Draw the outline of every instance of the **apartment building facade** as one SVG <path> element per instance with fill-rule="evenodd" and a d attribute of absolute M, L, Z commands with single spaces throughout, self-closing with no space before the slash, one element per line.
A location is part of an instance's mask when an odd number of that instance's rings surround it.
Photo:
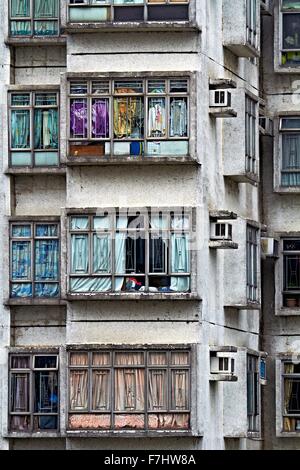
<path fill-rule="evenodd" d="M 297 106 L 291 94 L 291 75 L 297 80 L 297 52 L 296 47 L 299 1 L 263 2 L 252 0 L 126 0 L 11 0 L 1 5 L 1 130 L 2 144 L 0 230 L 1 330 L 0 449 L 186 449 L 259 449 L 273 447 L 297 446 L 297 366 L 296 319 L 299 294 L 288 278 L 297 279 L 297 168 L 282 167 L 279 159 L 297 159 Z M 282 238 L 279 259 L 264 249 Z M 275 116 L 274 137 L 262 126 Z M 278 289 L 284 272 L 285 290 Z M 283 150 L 284 145 L 294 146 L 292 150 Z"/>

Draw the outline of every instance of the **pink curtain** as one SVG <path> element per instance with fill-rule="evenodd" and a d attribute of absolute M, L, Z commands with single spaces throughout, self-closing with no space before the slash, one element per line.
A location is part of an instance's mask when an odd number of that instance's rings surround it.
<path fill-rule="evenodd" d="M 188 409 L 188 371 L 184 370 L 172 370 L 171 375 L 171 385 L 172 409 L 179 410 L 183 410 Z"/>
<path fill-rule="evenodd" d="M 144 396 L 145 374 L 144 369 L 123 367 L 115 370 L 115 411 L 140 411 L 144 410 L 145 403 L 144 402 Z M 115 354 L 115 365 L 130 366 L 139 365 L 144 363 L 144 354 L 139 352 L 135 353 L 120 352 Z"/>
<path fill-rule="evenodd" d="M 70 408 L 72 411 L 83 410 L 87 409 L 88 405 L 88 370 L 70 370 Z"/>
<path fill-rule="evenodd" d="M 72 366 L 78 365 L 87 366 L 88 364 L 88 354 L 86 353 L 71 353 L 70 358 L 70 365 L 74 365 Z"/>
<path fill-rule="evenodd" d="M 149 405 L 149 411 L 162 410 L 167 410 L 167 405 L 166 401 L 167 397 L 167 379 L 166 381 L 167 376 L 165 370 L 149 370 L 148 381 Z"/>
<path fill-rule="evenodd" d="M 92 397 L 92 406 L 93 410 L 110 410 L 110 371 L 102 370 L 94 370 L 93 373 Z"/>

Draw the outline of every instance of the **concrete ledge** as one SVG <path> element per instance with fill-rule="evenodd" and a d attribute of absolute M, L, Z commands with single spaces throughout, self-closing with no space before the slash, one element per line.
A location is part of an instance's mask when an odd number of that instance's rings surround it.
<path fill-rule="evenodd" d="M 103 431 L 80 430 L 76 431 L 72 430 L 66 430 L 66 437 L 83 438 L 112 438 L 136 438 L 147 437 L 158 438 L 164 437 L 168 438 L 173 437 L 193 437 L 200 438 L 204 435 L 192 431 L 168 430 L 146 431 L 136 430 L 114 431 L 105 430 Z"/>
<path fill-rule="evenodd" d="M 203 300 L 196 294 L 190 293 L 131 293 L 106 293 L 98 294 L 100 293 L 92 294 L 72 294 L 68 293 L 66 297 L 67 301 L 88 300 L 123 300 L 152 301 L 170 300 L 187 301 L 199 301 Z"/>
<path fill-rule="evenodd" d="M 209 381 L 221 382 L 236 382 L 238 381 L 238 377 L 234 375 L 224 374 L 210 374 L 209 379 Z"/>
<path fill-rule="evenodd" d="M 210 116 L 216 118 L 233 118 L 237 117 L 237 113 L 233 108 L 223 107 L 210 107 L 209 112 Z"/>
<path fill-rule="evenodd" d="M 255 185 L 259 183 L 259 177 L 257 174 L 245 172 L 246 173 L 236 174 L 224 174 L 224 177 L 232 180 L 239 183 L 249 183 Z"/>
<path fill-rule="evenodd" d="M 164 22 L 151 21 L 147 22 L 114 22 L 84 23 L 68 23 L 62 29 L 64 33 L 73 34 L 87 32 L 93 33 L 98 32 L 113 32 L 120 31 L 118 32 L 141 31 L 172 31 L 201 32 L 201 28 L 194 22 L 184 21 L 166 21 Z"/>
<path fill-rule="evenodd" d="M 33 433 L 31 432 L 25 433 L 27 432 L 12 432 L 4 433 L 3 436 L 4 438 L 13 439 L 18 438 L 16 439 L 21 439 L 28 438 L 26 439 L 32 438 L 36 439 L 45 438 L 52 438 L 50 439 L 57 438 L 61 438 L 66 436 L 62 433 L 58 432 L 38 432 L 38 431 Z"/>
<path fill-rule="evenodd" d="M 240 304 L 225 305 L 224 308 L 224 309 L 233 310 L 233 309 L 238 310 L 261 310 L 261 303 L 257 302 L 248 302 L 250 303 Z"/>
<path fill-rule="evenodd" d="M 255 58 L 260 56 L 260 51 L 249 44 L 246 43 L 242 44 L 236 44 L 224 43 L 223 46 L 230 50 L 234 54 L 238 57 L 245 58 Z"/>
<path fill-rule="evenodd" d="M 66 300 L 60 299 L 48 299 L 28 298 L 20 298 L 16 299 L 8 299 L 4 301 L 4 305 L 13 306 L 56 306 L 65 305 L 67 304 Z"/>
<path fill-rule="evenodd" d="M 209 244 L 209 248 L 214 249 L 238 249 L 239 247 L 240 246 L 236 243 L 231 241 L 227 241 L 225 240 L 223 241 L 210 241 Z"/>
<path fill-rule="evenodd" d="M 140 157 L 124 156 L 111 156 L 73 157 L 69 156 L 67 160 L 67 166 L 98 166 L 107 165 L 105 166 L 114 165 L 124 165 L 128 164 L 133 165 L 183 165 L 181 164 L 190 165 L 201 165 L 198 161 L 188 156 L 178 157 L 179 156 L 161 157 L 146 157 L 138 156 Z"/>
<path fill-rule="evenodd" d="M 278 316 L 286 316 L 284 317 L 291 316 L 300 316 L 300 307 L 296 308 L 291 308 L 283 307 L 278 310 L 277 308 L 275 311 L 275 315 Z"/>
<path fill-rule="evenodd" d="M 7 37 L 4 42 L 6 45 L 13 46 L 19 46 L 23 47 L 30 46 L 42 46 L 49 45 L 53 46 L 58 45 L 58 46 L 63 45 L 65 45 L 67 41 L 67 38 L 63 36 L 59 36 L 57 37 L 43 37 L 45 38 L 39 37 Z"/>
<path fill-rule="evenodd" d="M 16 167 L 14 168 L 10 167 L 12 168 L 7 168 L 4 172 L 4 174 L 19 175 L 27 175 L 46 174 L 50 174 L 61 175 L 66 174 L 66 168 L 64 167 Z"/>

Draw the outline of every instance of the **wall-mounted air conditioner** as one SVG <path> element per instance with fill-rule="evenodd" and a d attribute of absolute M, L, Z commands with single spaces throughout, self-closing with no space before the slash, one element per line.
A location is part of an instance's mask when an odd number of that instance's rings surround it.
<path fill-rule="evenodd" d="M 261 248 L 262 256 L 266 257 L 277 258 L 279 257 L 279 240 L 275 239 L 276 238 L 265 237 L 261 237 Z"/>

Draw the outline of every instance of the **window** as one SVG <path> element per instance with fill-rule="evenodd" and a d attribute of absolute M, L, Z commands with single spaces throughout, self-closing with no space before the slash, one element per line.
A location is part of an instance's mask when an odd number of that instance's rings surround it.
<path fill-rule="evenodd" d="M 10 229 L 11 241 L 11 271 L 10 294 L 12 298 L 36 297 L 39 298 L 54 298 L 59 296 L 59 227 L 58 223 L 51 223 L 41 222 L 35 223 L 23 222 L 17 223 L 11 223 Z"/>
<path fill-rule="evenodd" d="M 248 432 L 260 432 L 260 395 L 259 372 L 259 358 L 252 355 L 247 355 L 247 402 L 248 424 Z"/>
<path fill-rule="evenodd" d="M 300 239 L 284 239 L 283 242 L 283 305 L 288 308 L 296 308 L 300 307 Z"/>
<path fill-rule="evenodd" d="M 10 35 L 15 37 L 34 36 L 42 37 L 49 36 L 59 36 L 59 0 L 9 0 L 10 10 Z"/>
<path fill-rule="evenodd" d="M 153 292 L 190 292 L 190 254 L 189 245 L 191 216 L 183 210 L 174 213 L 158 212 L 145 213 L 137 212 L 122 212 L 114 214 L 105 213 L 101 215 L 70 216 L 70 248 L 71 252 L 70 281 L 70 293 L 132 292 Z"/>
<path fill-rule="evenodd" d="M 282 0 L 281 5 L 282 29 L 281 61 L 282 65 L 287 66 L 294 66 L 299 64 L 300 60 L 300 2 L 296 0 Z"/>
<path fill-rule="evenodd" d="M 56 431 L 58 428 L 58 404 L 59 400 L 58 383 L 58 356 L 53 354 L 39 354 L 33 355 L 25 353 L 23 354 L 10 354 L 10 396 L 9 427 L 10 431 L 19 432 Z"/>
<path fill-rule="evenodd" d="M 99 350 L 91 352 L 69 352 L 69 429 L 113 430 L 156 430 L 161 429 L 168 430 L 190 430 L 190 352 L 186 350 L 147 350 Z"/>
<path fill-rule="evenodd" d="M 69 155 L 73 157 L 80 156 L 96 156 L 100 158 L 105 155 L 124 156 L 166 156 L 187 155 L 189 151 L 189 128 L 188 97 L 189 79 L 169 79 L 155 78 L 146 80 L 142 79 L 125 79 L 121 78 L 116 80 L 71 81 L 69 90 L 70 94 L 70 116 Z"/>
<path fill-rule="evenodd" d="M 10 165 L 14 167 L 27 166 L 33 167 L 50 166 L 57 166 L 59 163 L 59 127 L 58 96 L 58 92 L 49 92 L 38 91 L 34 92 L 9 92 L 10 108 Z"/>
<path fill-rule="evenodd" d="M 156 21 L 189 21 L 189 0 L 98 0 L 69 0 L 69 22 L 73 23 L 80 22 L 123 22 Z"/>
<path fill-rule="evenodd" d="M 281 154 L 281 185 L 285 187 L 300 187 L 300 117 L 284 117 L 280 119 L 280 132 Z"/>
<path fill-rule="evenodd" d="M 300 432 L 300 365 L 296 363 L 289 362 L 285 362 L 282 364 L 283 370 L 283 432 Z"/>
<path fill-rule="evenodd" d="M 260 1 L 258 0 L 246 0 L 246 16 L 247 14 L 246 21 L 247 37 L 247 41 L 252 47 L 257 48 L 257 1 Z"/>
<path fill-rule="evenodd" d="M 246 105 L 245 119 L 245 123 L 246 127 L 245 131 L 246 141 L 246 172 L 255 173 L 257 172 L 256 164 L 257 146 L 256 142 L 257 134 L 257 103 L 252 99 L 248 96 L 246 96 L 246 100 L 245 107 Z"/>
<path fill-rule="evenodd" d="M 247 297 L 248 301 L 257 302 L 258 300 L 258 239 L 258 230 L 248 225 L 247 228 Z"/>

